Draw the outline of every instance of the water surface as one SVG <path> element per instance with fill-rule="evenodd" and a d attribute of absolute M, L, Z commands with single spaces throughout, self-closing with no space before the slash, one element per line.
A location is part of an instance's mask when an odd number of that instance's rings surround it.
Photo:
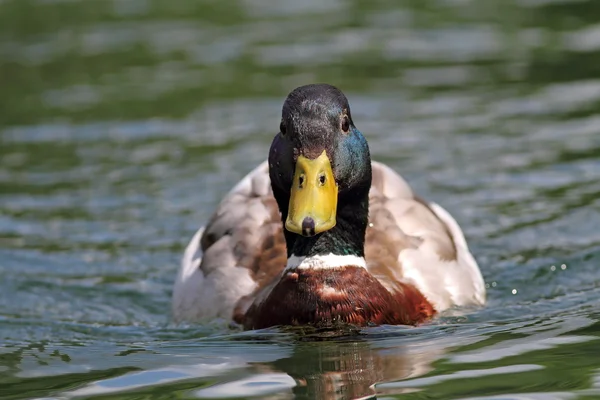
<path fill-rule="evenodd" d="M 0 399 L 93 399 L 248 398 L 356 398 L 377 394 L 379 398 L 502 399 L 567 399 L 600 397 L 600 326 L 598 258 L 600 254 L 600 33 L 598 2 L 557 0 L 295 1 L 254 0 L 199 2 L 156 0 L 5 0 L 0 2 L 0 301 Z M 483 309 L 448 313 L 433 323 L 416 328 L 381 327 L 365 330 L 360 336 L 322 340 L 274 330 L 241 333 L 222 324 L 175 326 L 169 320 L 171 288 L 185 244 L 229 189 L 266 156 L 286 94 L 297 85 L 318 81 L 336 84 L 348 94 L 356 124 L 369 140 L 372 155 L 402 173 L 419 193 L 449 209 L 463 227 L 487 283 L 489 304 Z"/>

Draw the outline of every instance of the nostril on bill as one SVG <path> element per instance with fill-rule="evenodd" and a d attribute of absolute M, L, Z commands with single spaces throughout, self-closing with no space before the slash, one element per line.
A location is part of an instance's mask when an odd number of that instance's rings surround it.
<path fill-rule="evenodd" d="M 302 229 L 303 235 L 308 237 L 316 235 L 315 234 L 315 221 L 310 217 L 305 217 L 302 223 Z"/>

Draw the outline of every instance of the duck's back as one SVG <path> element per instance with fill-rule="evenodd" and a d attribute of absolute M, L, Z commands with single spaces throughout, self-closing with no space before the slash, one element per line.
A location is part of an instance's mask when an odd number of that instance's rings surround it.
<path fill-rule="evenodd" d="M 205 228 L 198 231 L 186 249 L 173 292 L 173 316 L 176 321 L 196 321 L 203 319 L 223 318 L 227 320 L 241 316 L 252 303 L 281 273 L 286 264 L 286 251 L 279 211 L 271 190 L 267 163 L 263 162 L 239 182 L 221 202 Z M 478 266 L 470 253 L 461 230 L 453 218 L 440 206 L 426 202 L 415 196 L 407 183 L 396 173 L 382 163 L 372 162 L 373 181 L 370 193 L 369 226 L 366 231 L 365 254 L 368 269 L 388 290 L 395 291 L 398 282 L 409 282 L 424 294 L 438 312 L 455 305 L 483 304 L 485 300 L 485 288 Z"/>

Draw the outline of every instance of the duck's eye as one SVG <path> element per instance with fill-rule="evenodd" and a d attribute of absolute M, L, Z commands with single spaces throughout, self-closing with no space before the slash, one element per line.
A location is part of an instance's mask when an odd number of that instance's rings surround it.
<path fill-rule="evenodd" d="M 286 126 L 283 119 L 282 119 L 280 123 L 280 127 L 279 128 L 282 135 L 285 135 L 286 133 Z"/>
<path fill-rule="evenodd" d="M 350 128 L 350 123 L 349 119 L 347 115 L 345 115 L 342 117 L 341 124 L 341 129 L 344 133 L 348 133 L 348 132 Z"/>

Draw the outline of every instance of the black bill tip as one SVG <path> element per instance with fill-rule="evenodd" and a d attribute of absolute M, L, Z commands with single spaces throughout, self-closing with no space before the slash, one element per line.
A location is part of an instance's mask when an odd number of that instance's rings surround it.
<path fill-rule="evenodd" d="M 302 223 L 302 231 L 304 236 L 309 237 L 314 236 L 315 234 L 315 221 L 310 217 L 305 217 Z"/>

